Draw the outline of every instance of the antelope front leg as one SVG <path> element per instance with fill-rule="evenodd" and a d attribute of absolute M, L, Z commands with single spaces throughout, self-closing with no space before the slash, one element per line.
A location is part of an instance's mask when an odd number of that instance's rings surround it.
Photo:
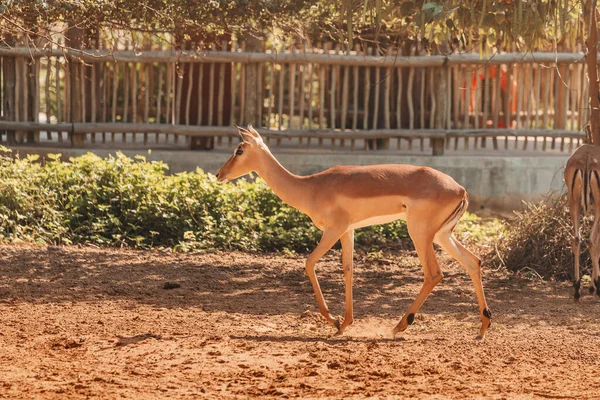
<path fill-rule="evenodd" d="M 574 264 L 573 284 L 574 292 L 574 298 L 575 302 L 579 301 L 581 296 L 580 283 L 580 244 L 581 242 L 579 234 L 579 204 L 569 207 L 572 209 L 570 210 L 573 223 L 574 235 L 572 241 L 572 249 Z"/>
<path fill-rule="evenodd" d="M 320 312 L 330 324 L 338 329 L 338 332 L 341 328 L 340 321 L 332 317 L 326 304 L 315 272 L 315 266 L 317 262 L 337 241 L 346 229 L 327 229 L 324 232 L 318 245 L 312 253 L 308 257 L 306 261 L 306 271 L 313 288 L 318 306 Z"/>
<path fill-rule="evenodd" d="M 571 243 L 574 263 L 573 279 L 574 297 L 575 302 L 577 302 L 581 296 L 580 283 L 580 247 L 581 243 L 579 230 L 581 205 L 580 207 L 581 200 L 582 182 L 581 174 L 576 171 L 571 177 L 571 173 L 565 173 L 565 182 L 567 183 L 568 193 L 567 199 L 569 207 L 570 216 L 573 224 L 573 238 Z"/>
<path fill-rule="evenodd" d="M 354 240 L 354 230 L 350 230 L 342 235 L 341 239 L 342 249 L 342 262 L 345 285 L 345 314 L 344 319 L 336 334 L 337 335 L 341 335 L 347 326 L 348 327 L 353 321 L 353 262 Z"/>

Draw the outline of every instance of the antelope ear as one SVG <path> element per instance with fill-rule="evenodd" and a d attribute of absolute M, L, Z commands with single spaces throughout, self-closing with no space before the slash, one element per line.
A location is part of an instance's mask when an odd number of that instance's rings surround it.
<path fill-rule="evenodd" d="M 244 128 L 236 125 L 235 126 L 238 130 L 238 134 L 239 134 L 243 142 L 249 143 L 253 143 L 254 137 L 252 133 Z"/>
<path fill-rule="evenodd" d="M 247 130 L 253 135 L 256 140 L 262 142 L 263 140 L 259 133 L 255 130 L 251 124 L 248 124 L 248 128 Z"/>

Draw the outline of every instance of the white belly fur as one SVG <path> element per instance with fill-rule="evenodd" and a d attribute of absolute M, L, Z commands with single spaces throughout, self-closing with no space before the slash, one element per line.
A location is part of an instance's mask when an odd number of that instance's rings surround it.
<path fill-rule="evenodd" d="M 368 218 L 350 225 L 349 229 L 355 229 L 368 226 L 388 223 L 400 219 L 404 219 L 406 216 L 406 212 L 401 213 L 385 215 Z"/>

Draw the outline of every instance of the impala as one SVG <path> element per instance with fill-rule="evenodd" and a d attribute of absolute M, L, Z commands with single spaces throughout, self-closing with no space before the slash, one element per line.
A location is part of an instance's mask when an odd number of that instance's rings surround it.
<path fill-rule="evenodd" d="M 452 231 L 468 206 L 468 196 L 464 188 L 447 175 L 430 168 L 405 165 L 337 166 L 311 176 L 297 176 L 286 170 L 271 153 L 259 133 L 249 124 L 247 129 L 237 127 L 243 141 L 235 148 L 234 153 L 217 173 L 217 179 L 224 183 L 254 171 L 264 180 L 281 200 L 308 215 L 317 227 L 323 231 L 319 244 L 307 258 L 305 267 L 314 291 L 319 310 L 326 320 L 337 329 L 337 334 L 341 334 L 353 321 L 353 301 L 352 290 L 353 270 L 354 230 L 362 227 L 390 222 L 401 218 L 406 219 L 408 232 L 413 242 L 423 268 L 424 282 L 416 298 L 393 331 L 393 335 L 406 329 L 414 320 L 415 315 L 436 284 L 440 282 L 443 276 L 432 243 L 437 243 L 464 267 L 472 280 L 477 298 L 482 322 L 478 338 L 483 338 L 491 322 L 491 314 L 486 302 L 482 285 L 480 260 L 456 240 Z M 339 239 L 341 242 L 346 304 L 343 322 L 330 315 L 315 273 L 315 264 Z"/>
<path fill-rule="evenodd" d="M 580 285 L 580 225 L 579 227 L 581 210 L 586 214 L 593 196 L 594 201 L 594 222 L 591 230 L 589 248 L 592 265 L 592 284 L 590 288 L 590 292 L 600 296 L 599 258 L 600 254 L 600 146 L 585 144 L 576 149 L 567 162 L 564 172 L 564 179 L 568 190 L 567 201 L 573 225 L 573 232 L 572 249 L 574 257 L 574 265 L 573 284 L 575 292 L 573 297 L 577 302 L 581 296 Z"/>

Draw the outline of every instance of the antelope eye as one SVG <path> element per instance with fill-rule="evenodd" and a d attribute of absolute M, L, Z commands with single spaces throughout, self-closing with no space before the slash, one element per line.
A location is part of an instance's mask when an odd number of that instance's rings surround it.
<path fill-rule="evenodd" d="M 237 156 L 238 154 L 238 156 L 243 154 L 243 150 L 242 149 L 238 149 L 235 153 Z"/>

